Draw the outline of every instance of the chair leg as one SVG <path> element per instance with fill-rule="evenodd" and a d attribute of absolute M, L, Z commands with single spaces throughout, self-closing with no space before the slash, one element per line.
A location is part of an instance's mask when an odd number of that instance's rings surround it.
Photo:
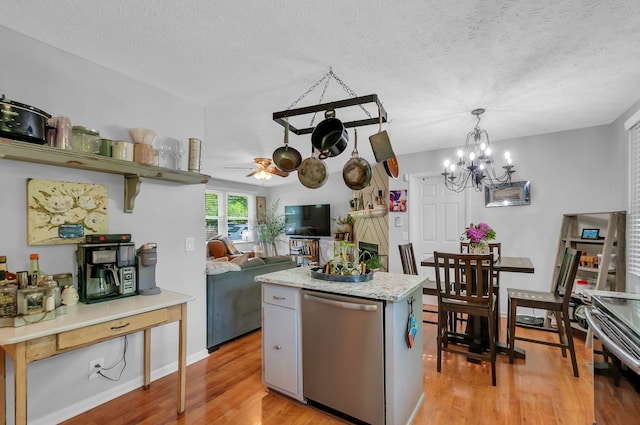
<path fill-rule="evenodd" d="M 562 316 L 561 312 L 557 311 L 554 313 L 556 320 L 558 336 L 559 336 L 559 341 L 561 345 L 562 356 L 566 359 L 566 348 L 568 344 L 566 336 L 570 330 L 563 327 L 565 327 L 563 323 Z"/>
<path fill-rule="evenodd" d="M 495 293 L 495 315 L 497 319 L 495 322 L 495 339 L 496 341 L 500 340 L 500 301 L 499 303 L 500 297 L 500 291 L 499 287 L 497 287 Z"/>
<path fill-rule="evenodd" d="M 574 375 L 575 377 L 579 377 L 577 362 L 573 338 L 573 333 L 571 328 L 570 319 L 568 314 L 562 314 L 564 321 L 566 334 L 566 338 L 568 342 L 568 348 L 570 353 Z"/>
<path fill-rule="evenodd" d="M 515 348 L 515 326 L 516 318 L 517 302 L 513 302 L 510 298 L 508 301 L 509 314 L 508 312 L 508 334 L 509 356 L 509 360 L 510 364 L 513 364 Z"/>
<path fill-rule="evenodd" d="M 488 326 L 490 349 L 491 363 L 492 385 L 496 387 L 496 344 L 495 323 L 496 319 L 495 316 L 495 312 L 490 312 L 488 319 Z"/>
<path fill-rule="evenodd" d="M 439 307 L 438 312 L 438 322 L 437 345 L 437 372 L 441 372 L 442 349 L 443 339 L 443 326 L 446 326 L 446 316 L 448 313 L 442 311 L 441 307 Z"/>

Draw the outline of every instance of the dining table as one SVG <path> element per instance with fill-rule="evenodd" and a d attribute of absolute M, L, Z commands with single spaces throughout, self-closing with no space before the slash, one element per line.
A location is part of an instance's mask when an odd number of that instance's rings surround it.
<path fill-rule="evenodd" d="M 530 258 L 526 257 L 513 257 L 500 255 L 494 262 L 494 271 L 500 273 L 504 272 L 533 274 L 535 269 Z M 488 348 L 479 341 L 488 339 L 488 323 L 486 319 L 474 322 L 473 317 L 469 320 L 466 332 L 469 337 L 469 341 L 465 342 L 469 346 L 469 350 L 475 352 Z M 437 296 L 436 281 L 430 280 L 423 287 L 423 294 Z M 499 341 L 499 333 L 496 331 L 496 352 L 504 354 L 508 354 L 508 344 L 504 342 Z M 434 257 L 432 256 L 421 261 L 420 265 L 424 267 L 435 267 Z M 522 349 L 516 346 L 515 351 L 515 357 L 523 359 L 526 357 L 526 352 Z M 496 305 L 499 306 L 499 287 L 494 286 L 494 292 L 497 299 Z M 496 307 L 496 323 L 499 323 L 500 311 Z"/>

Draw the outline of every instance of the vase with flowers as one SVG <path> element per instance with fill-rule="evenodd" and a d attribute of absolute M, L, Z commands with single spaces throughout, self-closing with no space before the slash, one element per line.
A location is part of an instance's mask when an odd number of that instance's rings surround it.
<path fill-rule="evenodd" d="M 496 233 L 487 223 L 479 223 L 475 226 L 472 222 L 465 230 L 465 234 L 470 244 L 469 252 L 477 254 L 488 254 L 489 250 L 488 241 L 495 239 Z"/>

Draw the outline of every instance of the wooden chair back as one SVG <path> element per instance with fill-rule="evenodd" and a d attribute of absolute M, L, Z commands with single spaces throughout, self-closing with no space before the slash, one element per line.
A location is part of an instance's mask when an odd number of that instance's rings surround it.
<path fill-rule="evenodd" d="M 484 305 L 493 306 L 494 288 L 494 279 L 490 278 L 494 275 L 493 254 L 482 255 L 468 254 L 442 253 L 435 251 L 434 256 L 434 261 L 436 265 L 436 282 L 439 299 L 445 302 L 468 304 L 480 306 Z"/>
<path fill-rule="evenodd" d="M 399 245 L 399 249 L 400 257 L 404 274 L 408 274 L 417 275 L 418 271 L 413 248 L 412 243 L 405 244 Z"/>
<path fill-rule="evenodd" d="M 566 248 L 563 257 L 554 287 L 552 289 L 554 294 L 563 298 L 563 304 L 568 303 L 570 299 L 570 295 L 574 284 L 575 278 L 579 264 L 580 256 L 580 252 L 575 249 L 570 248 Z"/>

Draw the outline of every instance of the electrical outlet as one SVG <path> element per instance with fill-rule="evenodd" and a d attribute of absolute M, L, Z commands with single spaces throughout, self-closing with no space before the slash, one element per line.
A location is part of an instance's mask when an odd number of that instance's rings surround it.
<path fill-rule="evenodd" d="M 185 240 L 185 252 L 190 252 L 194 251 L 194 238 L 192 237 L 186 237 Z"/>
<path fill-rule="evenodd" d="M 93 379 L 97 377 L 98 376 L 98 372 L 101 370 L 104 365 L 104 358 L 98 358 L 100 359 L 96 359 L 89 361 L 89 379 Z"/>

